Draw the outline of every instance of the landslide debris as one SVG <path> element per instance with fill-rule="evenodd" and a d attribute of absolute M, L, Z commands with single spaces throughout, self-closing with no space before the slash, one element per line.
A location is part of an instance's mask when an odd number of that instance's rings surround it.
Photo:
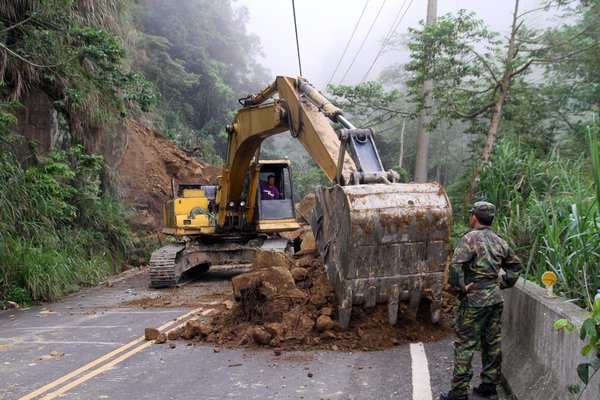
<path fill-rule="evenodd" d="M 229 309 L 222 307 L 210 322 L 191 321 L 168 335 L 169 340 L 181 339 L 212 344 L 218 347 L 271 347 L 276 354 L 284 350 L 330 349 L 334 351 L 377 350 L 415 341 L 436 341 L 446 336 L 451 332 L 446 316 L 440 324 L 431 324 L 427 301 L 422 301 L 419 314 L 414 319 L 409 313 L 405 304 L 401 304 L 398 322 L 394 327 L 389 325 L 386 305 L 380 305 L 368 310 L 354 306 L 349 330 L 341 331 L 336 320 L 336 308 L 333 289 L 327 279 L 321 258 L 314 248 L 299 251 L 293 256 L 259 249 L 250 272 L 232 278 L 233 293 L 236 303 Z M 446 304 L 444 309 L 447 313 L 450 307 Z"/>

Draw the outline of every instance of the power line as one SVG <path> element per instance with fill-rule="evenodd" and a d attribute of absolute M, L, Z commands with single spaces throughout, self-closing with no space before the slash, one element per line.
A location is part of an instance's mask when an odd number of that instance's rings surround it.
<path fill-rule="evenodd" d="M 351 42 L 358 27 L 370 0 L 367 0 L 358 20 L 355 25 L 354 29 L 347 43 L 342 55 L 339 60 L 333 72 L 326 85 L 325 89 L 326 91 L 327 86 L 330 84 L 342 61 L 346 53 Z"/>
<path fill-rule="evenodd" d="M 360 82 L 360 84 L 364 82 L 371 71 L 374 65 L 383 53 L 385 48 L 398 28 L 400 24 L 406 15 L 414 0 L 411 0 L 399 21 L 398 21 L 396 25 L 396 21 L 402 10 L 407 0 L 404 1 L 387 35 L 386 38 L 374 60 L 368 70 L 363 77 Z"/>
<path fill-rule="evenodd" d="M 340 81 L 339 84 L 341 84 L 345 78 L 356 60 L 366 41 L 382 10 L 387 0 L 384 0 L 381 7 L 380 8 L 372 23 L 370 28 L 366 35 L 357 52 L 349 66 L 344 75 Z"/>
<path fill-rule="evenodd" d="M 294 19 L 295 32 L 297 48 L 298 59 L 300 76 L 302 76 L 301 60 L 300 55 L 299 43 L 297 26 L 296 19 L 295 7 L 294 0 L 292 0 L 293 13 Z"/>

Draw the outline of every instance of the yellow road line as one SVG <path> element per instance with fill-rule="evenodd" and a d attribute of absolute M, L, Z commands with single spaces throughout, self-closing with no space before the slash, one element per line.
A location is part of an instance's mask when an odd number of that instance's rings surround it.
<path fill-rule="evenodd" d="M 115 366 L 117 364 L 121 362 L 142 350 L 152 345 L 155 341 L 147 341 L 147 342 L 133 349 L 119 357 L 80 377 L 70 383 L 51 393 L 43 397 L 42 400 L 49 400 L 54 399 L 75 387 Z M 200 318 L 198 316 L 190 318 L 190 319 L 179 324 L 166 332 L 167 333 L 172 331 L 187 323 L 188 322 Z"/>
<path fill-rule="evenodd" d="M 58 379 L 20 398 L 19 400 L 30 400 L 65 382 L 83 372 L 88 370 L 135 345 L 145 340 L 145 337 L 141 337 L 129 343 L 124 345 L 101 357 Z M 175 319 L 164 324 L 157 329 L 162 330 L 195 313 L 200 311 L 204 308 L 202 307 L 193 310 L 176 318 Z"/>

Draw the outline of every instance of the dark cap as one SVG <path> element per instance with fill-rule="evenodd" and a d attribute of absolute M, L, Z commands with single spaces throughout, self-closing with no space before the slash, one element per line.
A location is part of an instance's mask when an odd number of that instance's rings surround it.
<path fill-rule="evenodd" d="M 479 202 L 474 203 L 471 209 L 470 208 L 470 213 L 472 213 L 476 215 L 477 216 L 490 217 L 494 217 L 496 207 L 491 203 L 483 201 L 479 201 Z"/>

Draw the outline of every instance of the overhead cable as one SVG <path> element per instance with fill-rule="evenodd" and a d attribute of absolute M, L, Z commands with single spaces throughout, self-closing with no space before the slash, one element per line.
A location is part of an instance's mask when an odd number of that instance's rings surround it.
<path fill-rule="evenodd" d="M 386 2 L 386 0 L 384 0 L 368 31 L 356 54 L 353 59 L 339 83 L 341 85 L 351 68 L 356 60 L 366 41 L 382 10 Z"/>
<path fill-rule="evenodd" d="M 342 61 L 346 53 L 351 42 L 358 27 L 370 0 L 367 0 L 360 15 L 358 20 L 355 25 L 354 29 L 347 43 L 342 55 L 339 60 L 333 72 L 326 85 L 325 90 L 327 90 L 327 86 L 330 84 Z"/>
<path fill-rule="evenodd" d="M 302 71 L 300 54 L 299 43 L 297 26 L 296 19 L 295 7 L 294 0 L 292 0 L 292 4 L 294 20 L 295 34 L 296 38 L 297 50 L 298 57 L 299 71 L 301 77 L 302 75 Z"/>
<path fill-rule="evenodd" d="M 385 48 L 388 44 L 408 11 L 414 0 L 411 0 L 399 21 L 396 24 L 396 21 L 402 10 L 407 0 L 404 1 L 387 35 L 377 55 L 370 66 L 368 70 L 363 77 L 360 82 L 361 84 L 365 81 L 372 69 L 374 65 L 383 53 Z"/>

